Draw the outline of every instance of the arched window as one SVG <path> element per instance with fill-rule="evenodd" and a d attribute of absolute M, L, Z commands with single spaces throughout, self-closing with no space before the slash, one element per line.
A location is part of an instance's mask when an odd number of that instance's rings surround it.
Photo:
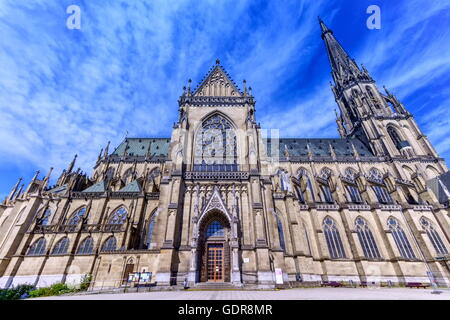
<path fill-rule="evenodd" d="M 134 177 L 135 173 L 132 168 L 130 168 L 126 170 L 121 179 L 124 184 L 128 184 Z"/>
<path fill-rule="evenodd" d="M 325 202 L 329 203 L 333 203 L 334 201 L 330 187 L 329 182 L 329 180 L 332 174 L 332 171 L 328 168 L 323 168 L 321 171 L 319 176 L 320 178 L 319 183 L 320 181 L 320 188 L 322 196 L 322 201 Z"/>
<path fill-rule="evenodd" d="M 372 188 L 377 198 L 378 202 L 385 204 L 389 204 L 393 203 L 392 197 L 387 189 L 383 180 L 383 175 L 379 170 L 375 168 L 371 168 L 369 172 L 369 175 L 368 180 L 374 184 Z"/>
<path fill-rule="evenodd" d="M 101 249 L 102 252 L 111 251 L 115 251 L 117 247 L 117 241 L 115 237 L 114 236 L 110 236 L 104 243 Z"/>
<path fill-rule="evenodd" d="M 436 252 L 441 255 L 448 254 L 448 252 L 441 238 L 438 233 L 435 229 L 431 221 L 427 219 L 423 216 L 420 220 L 423 229 L 426 231 L 427 235 L 431 242 Z"/>
<path fill-rule="evenodd" d="M 360 217 L 355 220 L 356 231 L 357 231 L 358 238 L 362 247 L 363 251 L 365 257 L 371 259 L 377 259 L 381 258 L 379 251 L 372 233 L 368 225 L 366 220 Z"/>
<path fill-rule="evenodd" d="M 225 235 L 223 226 L 220 222 L 215 220 L 216 221 L 213 221 L 209 224 L 207 229 L 206 236 L 207 238 L 212 237 L 222 237 Z"/>
<path fill-rule="evenodd" d="M 402 140 L 399 135 L 397 131 L 394 127 L 391 126 L 387 128 L 387 130 L 389 135 L 392 140 L 392 141 L 397 149 L 400 150 L 402 147 Z"/>
<path fill-rule="evenodd" d="M 160 174 L 160 169 L 161 168 L 157 167 L 153 169 L 152 169 L 147 178 L 147 179 L 149 182 L 153 182 L 154 183 L 156 179 Z"/>
<path fill-rule="evenodd" d="M 280 246 L 284 252 L 286 250 L 285 243 L 284 233 L 283 228 L 282 222 L 279 216 L 275 214 L 277 222 L 277 226 L 279 238 Z"/>
<path fill-rule="evenodd" d="M 325 217 L 323 224 L 323 229 L 325 237 L 329 251 L 330 257 L 334 259 L 341 258 L 345 258 L 345 253 L 343 244 L 341 240 L 340 234 L 333 219 L 329 217 Z"/>
<path fill-rule="evenodd" d="M 278 169 L 276 175 L 278 176 L 280 183 L 280 189 L 283 191 L 287 191 L 291 192 L 292 190 L 291 182 L 290 180 L 290 176 L 285 170 L 281 169 Z"/>
<path fill-rule="evenodd" d="M 352 181 L 354 182 L 358 174 L 357 173 L 354 169 L 350 168 L 346 168 L 344 172 L 344 175 L 347 180 Z"/>
<path fill-rule="evenodd" d="M 92 254 L 93 250 L 94 243 L 93 238 L 89 236 L 82 241 L 77 250 L 77 254 Z"/>
<path fill-rule="evenodd" d="M 39 222 L 39 225 L 48 225 L 50 221 L 50 218 L 52 214 L 52 210 L 49 208 L 47 208 L 44 213 L 42 217 Z"/>
<path fill-rule="evenodd" d="M 147 235 L 146 244 L 148 249 L 150 249 L 151 243 L 152 243 L 153 233 L 155 222 L 156 219 L 155 214 L 153 214 L 148 225 Z"/>
<path fill-rule="evenodd" d="M 376 98 L 375 97 L 372 90 L 369 86 L 366 86 L 366 89 L 370 98 L 372 99 Z"/>
<path fill-rule="evenodd" d="M 84 216 L 86 213 L 86 207 L 83 207 L 79 209 L 74 213 L 73 213 L 67 224 L 70 225 L 77 225 Z"/>
<path fill-rule="evenodd" d="M 114 211 L 109 220 L 108 224 L 118 224 L 116 225 L 122 224 L 124 223 L 127 217 L 127 210 L 123 207 L 121 207 Z"/>
<path fill-rule="evenodd" d="M 63 238 L 57 242 L 53 249 L 51 254 L 53 255 L 57 255 L 66 254 L 68 249 L 69 243 L 69 239 L 66 237 Z"/>
<path fill-rule="evenodd" d="M 375 168 L 371 168 L 369 171 L 369 179 L 376 181 L 380 183 L 384 182 L 383 181 L 383 175 L 379 170 Z"/>
<path fill-rule="evenodd" d="M 41 237 L 32 244 L 29 249 L 27 253 L 27 255 L 42 255 L 45 253 L 46 245 L 46 241 L 44 237 Z"/>
<path fill-rule="evenodd" d="M 402 257 L 406 259 L 416 259 L 415 255 L 403 229 L 400 226 L 398 220 L 392 217 L 391 216 L 388 220 L 388 226 L 392 234 L 401 256 Z"/>
<path fill-rule="evenodd" d="M 199 171 L 235 171 L 238 169 L 237 160 L 237 140 L 236 135 L 230 122 L 219 114 L 215 114 L 205 120 L 202 124 L 202 128 L 197 132 L 195 142 L 194 170 Z"/>
<path fill-rule="evenodd" d="M 356 183 L 356 179 L 358 175 L 356 171 L 354 169 L 350 168 L 346 168 L 344 172 L 344 181 L 346 182 L 345 187 L 346 188 L 349 201 L 353 203 L 360 203 L 362 202 L 362 198 L 360 192 Z"/>
<path fill-rule="evenodd" d="M 298 178 L 300 181 L 304 181 L 306 185 L 305 192 L 309 189 L 310 193 L 312 197 L 311 201 L 315 202 L 315 198 L 311 181 L 309 177 L 309 175 L 306 169 L 302 168 L 298 171 Z M 304 200 L 306 201 L 306 199 L 304 196 Z"/>
<path fill-rule="evenodd" d="M 301 189 L 300 186 L 296 185 L 295 184 L 294 188 L 299 202 L 301 203 L 305 203 L 305 198 Z"/>
<path fill-rule="evenodd" d="M 334 202 L 330 188 L 328 184 L 321 184 L 320 186 L 322 193 L 323 198 L 323 202 L 332 203 Z"/>
<path fill-rule="evenodd" d="M 362 202 L 362 198 L 359 190 L 357 186 L 356 185 L 348 184 L 347 183 L 346 187 L 350 200 L 353 203 L 360 203 Z"/>
<path fill-rule="evenodd" d="M 393 201 L 390 194 L 386 188 L 385 186 L 375 185 L 371 187 L 374 191 L 379 202 L 383 204 L 389 204 L 393 203 Z"/>

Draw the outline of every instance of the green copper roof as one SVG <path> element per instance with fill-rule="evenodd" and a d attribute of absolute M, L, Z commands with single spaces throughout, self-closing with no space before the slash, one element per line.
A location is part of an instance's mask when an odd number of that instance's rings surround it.
<path fill-rule="evenodd" d="M 134 180 L 127 185 L 118 191 L 121 192 L 141 192 L 141 188 L 140 183 L 136 180 Z"/>
<path fill-rule="evenodd" d="M 50 190 L 47 191 L 50 193 L 62 193 L 67 190 L 67 186 L 65 183 L 64 185 L 50 189 Z"/>
<path fill-rule="evenodd" d="M 170 142 L 170 138 L 126 138 L 116 149 L 112 154 L 120 156 L 124 155 L 125 149 L 127 146 L 126 155 L 131 156 L 143 156 L 147 155 L 147 153 L 151 156 L 162 157 L 166 157 L 168 154 L 168 150 Z"/>
<path fill-rule="evenodd" d="M 105 185 L 105 181 L 101 181 L 93 185 L 82 191 L 83 192 L 105 192 L 106 190 Z"/>
<path fill-rule="evenodd" d="M 278 140 L 279 146 L 279 158 L 285 158 L 287 153 L 290 157 L 307 156 L 308 152 L 307 144 L 308 144 L 313 156 L 330 156 L 330 144 L 337 156 L 353 156 L 353 151 L 352 144 L 353 144 L 361 157 L 373 157 L 372 153 L 359 139 L 343 138 L 345 139 L 337 138 L 313 138 L 309 139 L 301 138 L 281 138 Z M 267 155 L 270 157 L 274 156 L 272 148 L 273 139 L 264 139 L 267 147 Z"/>

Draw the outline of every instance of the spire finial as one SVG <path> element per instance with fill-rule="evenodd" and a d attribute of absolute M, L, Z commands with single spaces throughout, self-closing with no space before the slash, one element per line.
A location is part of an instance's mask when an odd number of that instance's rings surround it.
<path fill-rule="evenodd" d="M 353 141 L 351 144 L 353 153 L 353 156 L 357 159 L 355 160 L 359 160 L 359 154 L 354 144 L 353 145 Z"/>
<path fill-rule="evenodd" d="M 331 143 L 327 143 L 329 144 L 329 150 L 330 154 L 333 159 L 336 159 L 336 154 L 334 148 Z"/>
<path fill-rule="evenodd" d="M 220 61 L 217 57 L 216 61 L 216 65 L 220 65 Z"/>
<path fill-rule="evenodd" d="M 45 180 L 47 180 L 48 181 L 52 172 L 54 168 L 52 167 L 50 167 L 49 171 L 44 179 Z"/>
<path fill-rule="evenodd" d="M 187 90 L 188 96 L 191 92 L 191 86 L 192 80 L 190 79 L 188 79 L 188 85 Z"/>
<path fill-rule="evenodd" d="M 77 158 L 77 154 L 76 153 L 73 159 L 69 165 L 67 171 L 67 173 L 71 173 L 72 170 L 75 164 Z"/>
<path fill-rule="evenodd" d="M 318 17 L 319 22 L 322 32 L 322 39 L 324 39 L 324 35 L 327 33 L 331 33 L 332 35 L 333 31 L 328 28 L 320 17 Z"/>
<path fill-rule="evenodd" d="M 11 201 L 13 199 L 14 195 L 16 192 L 19 185 L 22 180 L 22 177 L 19 178 L 19 179 L 12 189 L 7 199 L 7 202 Z"/>
<path fill-rule="evenodd" d="M 110 141 L 108 141 L 107 145 L 104 152 L 104 157 L 107 157 L 109 152 Z"/>
<path fill-rule="evenodd" d="M 97 161 L 100 161 L 101 158 L 103 153 L 103 149 L 102 147 L 99 153 Z"/>

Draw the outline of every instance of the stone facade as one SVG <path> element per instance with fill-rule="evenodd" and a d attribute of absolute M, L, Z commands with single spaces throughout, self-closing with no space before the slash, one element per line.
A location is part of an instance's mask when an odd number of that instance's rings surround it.
<path fill-rule="evenodd" d="M 291 285 L 321 281 L 386 282 L 429 282 L 426 272 L 431 272 L 442 284 L 448 283 L 449 269 L 447 262 L 450 232 L 448 197 L 439 200 L 426 183 L 448 172 L 445 162 L 438 155 L 411 115 L 392 93 L 380 93 L 366 68 L 357 66 L 335 39 L 332 32 L 320 21 L 322 35 L 330 60 L 334 83 L 332 89 L 340 109 L 336 119 L 341 138 L 319 139 L 281 139 L 274 130 L 269 134 L 260 128 L 255 119 L 255 100 L 245 82 L 241 91 L 217 60 L 197 89 L 191 89 L 190 80 L 179 100 L 179 119 L 174 125 L 171 138 L 127 138 L 111 154 L 108 147 L 100 152 L 91 176 L 74 169 L 75 158 L 52 187 L 48 186 L 51 171 L 41 180 L 38 172 L 25 189 L 18 182 L 0 208 L 0 288 L 26 283 L 44 286 L 57 282 L 79 283 L 85 274 L 92 274 L 92 288 L 122 286 L 132 272 L 152 272 L 151 283 L 160 286 L 180 285 L 186 280 L 193 286 L 206 282 L 224 282 L 237 286 L 273 287 L 277 282 Z"/>

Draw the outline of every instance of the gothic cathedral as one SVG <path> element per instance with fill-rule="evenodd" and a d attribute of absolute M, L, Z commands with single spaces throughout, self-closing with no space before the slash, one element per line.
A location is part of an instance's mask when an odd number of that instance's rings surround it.
<path fill-rule="evenodd" d="M 218 60 L 198 86 L 192 89 L 190 80 L 179 99 L 179 116 L 170 138 L 127 138 L 111 153 L 108 147 L 101 151 L 90 175 L 74 169 L 75 158 L 53 186 L 49 185 L 50 172 L 41 180 L 38 172 L 25 188 L 18 182 L 0 207 L 0 287 L 9 287 L 24 283 L 42 287 L 58 282 L 77 284 L 86 274 L 92 277 L 91 288 L 116 288 L 130 283 L 130 275 L 142 274 L 147 285 L 158 287 L 179 286 L 186 282 L 193 288 L 212 284 L 233 287 L 271 288 L 278 286 L 300 286 L 326 281 L 387 283 L 394 285 L 410 282 L 430 282 L 430 273 L 444 285 L 449 283 L 450 218 L 449 193 L 440 179 L 449 170 L 404 105 L 389 91 L 381 92 L 367 70 L 352 59 L 334 37 L 333 32 L 320 20 L 321 31 L 331 66 L 333 81 L 332 90 L 340 110 L 336 120 L 340 138 L 282 138 L 264 133 L 256 121 L 255 99 L 246 83 L 239 89 Z M 432 183 L 445 190 L 444 197 L 433 190 Z"/>

